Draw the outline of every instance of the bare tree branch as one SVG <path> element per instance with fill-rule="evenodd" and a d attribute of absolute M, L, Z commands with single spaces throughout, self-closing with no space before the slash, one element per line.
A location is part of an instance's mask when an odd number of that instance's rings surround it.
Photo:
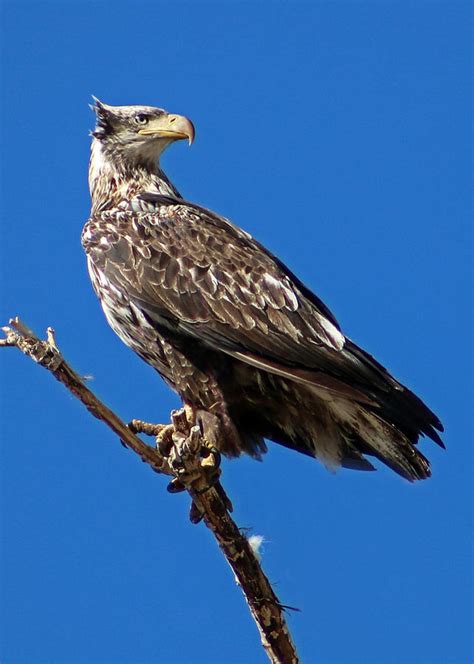
<path fill-rule="evenodd" d="M 192 418 L 191 414 L 184 409 L 172 413 L 172 425 L 148 424 L 135 420 L 128 426 L 87 388 L 82 378 L 70 367 L 61 354 L 57 346 L 53 329 L 48 327 L 46 340 L 41 340 L 17 318 L 10 320 L 9 326 L 2 328 L 6 338 L 0 340 L 0 347 L 15 347 L 52 373 L 97 418 L 101 420 L 114 431 L 125 446 L 131 449 L 156 472 L 163 473 L 173 478 L 168 488 L 172 491 L 187 490 L 192 499 L 191 519 L 194 523 L 202 520 L 213 533 L 243 592 L 252 615 L 259 629 L 262 644 L 272 664 L 298 664 L 299 660 L 284 617 L 284 610 L 272 588 L 248 540 L 241 532 L 229 514 L 233 508 L 218 479 L 220 474 L 215 451 L 208 448 Z M 138 432 L 157 437 L 157 449 L 146 444 L 137 436 Z"/>

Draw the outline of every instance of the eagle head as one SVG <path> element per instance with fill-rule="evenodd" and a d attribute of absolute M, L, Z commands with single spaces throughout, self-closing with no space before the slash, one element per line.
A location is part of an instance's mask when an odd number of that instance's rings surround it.
<path fill-rule="evenodd" d="M 194 126 L 189 119 L 181 115 L 171 114 L 160 108 L 145 106 L 110 106 L 93 97 L 95 103 L 91 107 L 96 114 L 97 124 L 92 134 L 104 150 L 110 152 L 127 161 L 140 162 L 156 161 L 164 150 L 175 140 L 188 139 L 190 145 L 193 141 L 195 133 Z"/>

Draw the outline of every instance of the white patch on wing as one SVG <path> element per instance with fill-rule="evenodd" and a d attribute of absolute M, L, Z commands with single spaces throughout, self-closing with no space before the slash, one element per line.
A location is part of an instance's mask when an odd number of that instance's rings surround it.
<path fill-rule="evenodd" d="M 345 342 L 345 338 L 343 334 L 326 318 L 320 314 L 316 313 L 317 320 L 321 325 L 334 345 L 337 350 L 341 350 L 344 346 Z"/>
<path fill-rule="evenodd" d="M 284 281 L 276 279 L 268 273 L 263 274 L 263 280 L 270 289 L 275 289 L 280 292 L 285 300 L 285 303 L 290 310 L 295 311 L 298 307 L 298 301 L 296 296 L 292 290 Z"/>
<path fill-rule="evenodd" d="M 288 301 L 290 310 L 295 311 L 299 308 L 299 303 L 297 297 L 293 291 L 293 290 L 289 288 L 285 288 L 284 291 Z"/>
<path fill-rule="evenodd" d="M 209 269 L 208 274 L 211 280 L 213 287 L 213 292 L 216 292 L 217 288 L 218 288 L 219 282 L 215 275 L 214 274 L 211 267 L 211 269 Z"/>
<path fill-rule="evenodd" d="M 282 285 L 280 281 L 276 279 L 271 275 L 267 273 L 266 272 L 263 276 L 264 281 L 270 286 L 274 285 L 273 286 L 279 289 L 281 289 Z"/>

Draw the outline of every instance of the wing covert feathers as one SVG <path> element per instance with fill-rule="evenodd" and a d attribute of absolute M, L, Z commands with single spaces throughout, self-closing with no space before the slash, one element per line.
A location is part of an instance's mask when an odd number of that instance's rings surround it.
<path fill-rule="evenodd" d="M 194 401 L 209 415 L 210 404 L 218 404 L 216 415 L 232 441 L 225 452 L 233 455 L 243 450 L 257 456 L 264 448 L 263 437 L 319 458 L 329 467 L 342 466 L 366 470 L 374 469 L 364 454 L 375 456 L 409 480 L 426 478 L 430 473 L 428 461 L 414 446 L 422 434 L 443 445 L 437 431 L 443 431 L 440 421 L 419 398 L 393 378 L 381 364 L 343 335 L 333 314 L 286 266 L 246 233 L 218 215 L 182 200 L 155 194 L 142 194 L 126 204 L 91 218 L 84 229 L 82 241 L 87 253 L 91 275 L 109 322 L 122 339 L 163 375 L 188 403 Z"/>

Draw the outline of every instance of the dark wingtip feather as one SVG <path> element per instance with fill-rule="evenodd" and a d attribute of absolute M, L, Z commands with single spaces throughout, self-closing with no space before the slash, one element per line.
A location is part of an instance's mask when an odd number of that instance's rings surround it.
<path fill-rule="evenodd" d="M 360 458 L 346 457 L 341 460 L 341 467 L 352 470 L 369 471 L 375 471 L 376 469 L 368 460 L 363 457 Z"/>
<path fill-rule="evenodd" d="M 444 427 L 440 420 L 435 416 L 435 421 L 433 426 L 438 430 L 438 431 L 443 432 L 445 431 Z"/>
<path fill-rule="evenodd" d="M 435 428 L 431 426 L 429 426 L 425 428 L 424 433 L 425 434 L 438 445 L 443 449 L 446 449 L 446 446 L 444 442 L 439 435 Z M 444 431 L 444 428 L 441 427 L 440 431 Z"/>

